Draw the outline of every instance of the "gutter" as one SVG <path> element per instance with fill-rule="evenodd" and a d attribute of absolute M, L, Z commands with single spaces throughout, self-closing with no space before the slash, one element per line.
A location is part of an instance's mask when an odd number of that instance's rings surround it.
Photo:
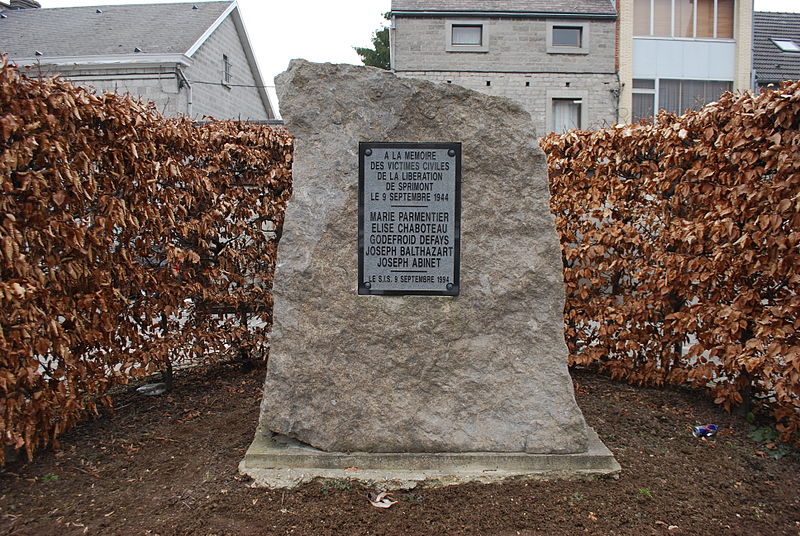
<path fill-rule="evenodd" d="M 396 10 L 391 12 L 392 16 L 431 17 L 479 17 L 483 18 L 500 17 L 533 18 L 548 18 L 591 19 L 604 19 L 613 20 L 617 18 L 617 13 L 565 13 L 543 12 L 503 11 L 470 11 L 436 10 Z"/>
<path fill-rule="evenodd" d="M 123 54 L 88 56 L 41 56 L 12 58 L 13 63 L 18 66 L 39 65 L 72 66 L 82 66 L 102 68 L 115 68 L 122 65 L 157 66 L 168 64 L 175 64 L 189 67 L 192 61 L 183 54 L 158 54 L 136 53 L 134 54 Z"/>

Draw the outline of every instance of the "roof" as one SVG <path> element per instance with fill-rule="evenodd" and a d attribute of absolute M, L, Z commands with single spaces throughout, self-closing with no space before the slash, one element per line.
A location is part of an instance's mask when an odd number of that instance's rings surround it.
<path fill-rule="evenodd" d="M 154 64 L 175 63 L 189 65 L 193 55 L 227 17 L 231 16 L 238 32 L 259 93 L 269 116 L 274 114 L 236 0 L 204 2 L 200 1 L 160 4 L 103 5 L 99 6 L 40 9 L 3 10 L 4 17 L 0 19 L 0 54 L 6 54 L 18 65 L 41 63 L 69 65 L 115 66 L 123 63 Z"/>
<path fill-rule="evenodd" d="M 613 0 L 392 0 L 391 7 L 393 13 L 428 14 L 450 13 L 455 14 L 489 14 L 513 16 L 549 15 L 559 14 L 564 15 L 617 16 Z"/>
<path fill-rule="evenodd" d="M 753 68 L 759 83 L 777 82 L 783 80 L 800 80 L 800 52 L 790 52 L 782 51 L 771 39 L 779 39 L 790 40 L 800 46 L 800 13 L 754 12 L 753 59 Z"/>
<path fill-rule="evenodd" d="M 38 50 L 42 59 L 49 57 L 102 56 L 118 54 L 133 54 L 138 47 L 143 53 L 166 54 L 185 54 L 204 33 L 233 2 L 227 1 L 211 2 L 123 5 L 15 10 L 3 11 L 7 18 L 0 19 L 0 52 L 6 53 L 12 58 L 33 57 Z M 180 22 L 176 24 L 165 23 L 168 21 Z"/>

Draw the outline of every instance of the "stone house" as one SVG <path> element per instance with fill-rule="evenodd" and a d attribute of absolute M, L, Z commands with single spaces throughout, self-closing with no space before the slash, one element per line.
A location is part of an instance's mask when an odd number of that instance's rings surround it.
<path fill-rule="evenodd" d="M 621 88 L 619 117 L 621 122 L 637 121 L 642 118 L 651 119 L 659 108 L 675 113 L 683 113 L 686 109 L 699 107 L 717 99 L 725 90 L 744 91 L 752 89 L 752 36 L 753 0 L 616 0 L 619 14 L 618 65 Z"/>
<path fill-rule="evenodd" d="M 165 116 L 185 115 L 198 120 L 209 115 L 217 119 L 270 120 L 276 116 L 266 91 L 237 3 L 233 1 L 102 6 L 43 9 L 30 0 L 13 0 L 0 6 L 0 53 L 8 55 L 12 63 L 27 70 L 29 76 L 52 76 L 57 74 L 81 86 L 129 94 L 154 103 Z"/>
<path fill-rule="evenodd" d="M 800 13 L 754 12 L 754 23 L 753 64 L 755 76 L 756 87 L 760 89 L 775 85 L 785 80 L 800 80 Z"/>
<path fill-rule="evenodd" d="M 514 98 L 531 114 L 537 135 L 574 128 L 588 129 L 609 126 L 617 121 L 619 86 L 615 63 L 616 10 L 611 0 L 393 0 L 391 6 L 390 46 L 392 70 L 399 75 L 457 84 L 492 95 Z"/>

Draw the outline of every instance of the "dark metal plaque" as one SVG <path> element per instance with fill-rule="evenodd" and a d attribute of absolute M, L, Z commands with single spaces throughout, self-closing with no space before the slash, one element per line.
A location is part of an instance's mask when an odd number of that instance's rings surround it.
<path fill-rule="evenodd" d="M 431 295 L 454 296 L 459 295 L 460 247 L 460 229 L 461 143 L 396 143 L 360 142 L 359 147 L 359 273 L 358 295 Z"/>

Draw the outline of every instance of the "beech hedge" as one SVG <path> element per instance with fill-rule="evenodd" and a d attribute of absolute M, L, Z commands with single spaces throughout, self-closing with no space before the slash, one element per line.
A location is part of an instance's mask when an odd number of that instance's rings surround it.
<path fill-rule="evenodd" d="M 199 126 L 186 119 L 165 119 L 151 106 L 114 94 L 95 94 L 58 79 L 29 79 L 0 57 L 0 302 L 0 436 L 3 445 L 25 450 L 30 459 L 36 447 L 53 442 L 87 412 L 97 412 L 100 404 L 110 405 L 109 388 L 169 367 L 170 363 L 187 357 L 195 362 L 212 362 L 234 350 L 263 356 L 271 321 L 271 283 L 285 206 L 291 194 L 292 137 L 283 129 L 214 121 Z"/>
<path fill-rule="evenodd" d="M 773 415 L 783 440 L 797 440 L 800 424 L 800 151 L 800 83 L 794 82 L 757 95 L 725 93 L 718 102 L 681 116 L 661 112 L 653 122 L 619 126 L 595 132 L 573 131 L 543 138 L 541 144 L 548 156 L 552 210 L 561 239 L 567 295 L 565 317 L 571 364 L 598 366 L 616 378 L 639 384 L 682 384 L 709 389 L 717 403 L 728 409 L 744 403 Z"/>

